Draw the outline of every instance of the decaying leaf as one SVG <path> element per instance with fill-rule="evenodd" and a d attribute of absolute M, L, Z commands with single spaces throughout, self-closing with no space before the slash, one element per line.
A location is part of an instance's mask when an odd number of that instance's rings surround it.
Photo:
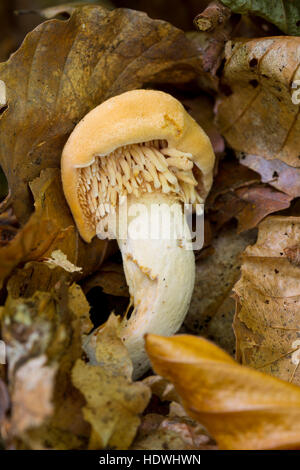
<path fill-rule="evenodd" d="M 189 113 L 198 123 L 204 130 L 210 139 L 215 154 L 220 154 L 224 151 L 225 147 L 224 140 L 218 130 L 214 121 L 215 117 L 213 108 L 214 104 L 212 99 L 206 94 L 202 93 L 192 99 L 181 99 L 182 103 Z"/>
<path fill-rule="evenodd" d="M 47 358 L 44 354 L 29 360 L 23 365 L 19 367 L 15 375 L 14 388 L 11 399 L 12 413 L 10 423 L 11 427 L 10 431 L 12 435 L 20 436 L 29 429 L 40 426 L 53 412 L 53 405 L 54 379 L 57 367 L 56 365 L 46 366 Z"/>
<path fill-rule="evenodd" d="M 225 161 L 220 162 L 218 171 L 210 194 L 207 201 L 206 206 L 209 211 L 209 217 L 214 226 L 217 231 L 234 217 L 238 222 L 237 232 L 240 233 L 254 228 L 269 214 L 288 208 L 293 196 L 276 190 L 268 185 L 259 183 L 260 179 L 258 174 L 235 161 Z"/>
<path fill-rule="evenodd" d="M 300 270 L 298 265 L 290 263 L 288 255 L 289 249 L 293 249 L 295 245 L 300 243 L 300 217 L 270 217 L 260 224 L 258 238 L 255 245 L 247 247 L 243 257 L 242 276 L 234 288 L 238 301 L 238 306 L 235 319 L 235 331 L 237 339 L 237 358 L 244 364 L 271 374 L 290 382 L 300 385 L 300 371 L 297 353 L 300 346 L 297 342 L 300 334 L 299 326 L 300 314 Z"/>
<path fill-rule="evenodd" d="M 200 422 L 216 440 L 221 449 L 300 449 L 300 388 L 294 385 L 238 364 L 228 355 L 212 343 L 204 339 L 186 335 L 179 335 L 168 338 L 149 334 L 146 338 L 146 348 L 155 371 L 172 382 L 181 398 L 183 405 L 190 416 Z"/>
<path fill-rule="evenodd" d="M 230 8 L 234 12 L 242 14 L 251 14 L 259 16 L 274 24 L 286 34 L 300 36 L 300 6 L 298 1 L 283 0 L 279 1 L 275 0 L 221 0 L 223 4 Z"/>
<path fill-rule="evenodd" d="M 85 363 L 81 360 L 77 361 L 72 372 L 73 385 L 81 391 L 87 402 L 83 410 L 84 419 L 91 424 L 92 432 L 89 447 L 99 449 L 108 447 L 114 449 L 127 449 L 131 444 L 136 434 L 140 421 L 140 416 L 148 404 L 151 393 L 147 386 L 140 382 L 133 383 L 131 379 L 132 369 L 132 364 L 125 346 L 118 335 L 119 320 L 112 314 L 106 324 L 97 330 L 93 338 L 94 358 L 90 363 Z"/>
<path fill-rule="evenodd" d="M 72 385 L 70 373 L 74 363 L 82 354 L 82 338 L 93 328 L 88 318 L 89 306 L 80 288 L 74 284 L 68 288 L 63 285 L 57 285 L 53 293 L 37 292 L 29 299 L 8 297 L 0 315 L 2 336 L 7 346 L 7 377 L 12 399 L 10 412 L 5 421 L 5 439 L 8 445 L 13 441 L 18 447 L 39 449 L 50 448 L 62 449 L 79 448 L 86 444 L 90 431 L 81 414 L 81 409 L 84 403 L 82 396 Z"/>
<path fill-rule="evenodd" d="M 199 450 L 216 449 L 216 447 L 211 439 L 202 425 L 198 423 L 186 416 L 178 416 L 174 413 L 170 413 L 167 417 L 157 414 L 147 414 L 143 419 L 137 436 L 130 450 Z"/>
<path fill-rule="evenodd" d="M 300 168 L 296 168 L 288 165 L 278 159 L 268 160 L 260 156 L 241 153 L 240 156 L 240 163 L 250 168 L 260 174 L 262 183 L 266 183 L 287 194 L 293 197 L 300 197 Z"/>
<path fill-rule="evenodd" d="M 288 208 L 293 197 L 268 187 L 258 186 L 253 186 L 236 190 L 235 194 L 244 201 L 248 203 L 236 216 L 238 220 L 238 233 L 255 227 L 269 214 Z"/>
<path fill-rule="evenodd" d="M 270 160 L 278 159 L 291 166 L 295 167 L 299 166 L 299 135 L 300 129 L 299 104 L 293 104 L 293 94 L 297 90 L 292 86 L 300 78 L 300 37 L 271 37 L 247 40 L 238 40 L 227 44 L 226 57 L 222 80 L 224 89 L 227 96 L 223 97 L 218 107 L 218 122 L 221 133 L 236 151 L 242 151 L 248 154 L 255 154 Z"/>
<path fill-rule="evenodd" d="M 71 15 L 76 9 L 76 8 L 80 7 L 84 5 L 88 5 L 92 3 L 96 3 L 101 6 L 107 8 L 113 8 L 113 4 L 108 0 L 98 0 L 94 1 L 86 2 L 81 1 L 73 2 L 51 6 L 41 9 L 35 11 L 42 17 L 46 19 L 50 19 L 63 16 Z"/>
<path fill-rule="evenodd" d="M 16 215 L 20 221 L 25 222 L 32 211 L 28 183 L 38 176 L 43 169 L 59 167 L 63 145 L 76 124 L 86 113 L 104 100 L 128 90 L 157 83 L 187 83 L 203 72 L 201 53 L 193 43 L 187 39 L 183 32 L 163 21 L 150 19 L 146 14 L 128 9 L 117 9 L 109 11 L 99 6 L 90 5 L 76 8 L 68 21 L 50 20 L 40 25 L 26 37 L 21 47 L 7 62 L 0 65 L 0 78 L 6 85 L 8 104 L 8 109 L 2 114 L 0 122 L 0 163 L 7 177 Z M 59 47 L 49 47 L 49 44 L 59 44 Z"/>
<path fill-rule="evenodd" d="M 300 266 L 300 244 L 297 244 L 295 245 L 284 249 L 285 256 L 286 255 L 288 260 L 293 264 L 297 266 Z"/>

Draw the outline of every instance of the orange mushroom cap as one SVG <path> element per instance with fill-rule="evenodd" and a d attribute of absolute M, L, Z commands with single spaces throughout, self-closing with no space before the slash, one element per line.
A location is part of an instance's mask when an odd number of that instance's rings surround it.
<path fill-rule="evenodd" d="M 161 91 L 149 90 L 133 90 L 111 98 L 101 104 L 88 113 L 77 125 L 71 134 L 63 150 L 61 164 L 62 178 L 64 193 L 82 238 L 89 243 L 96 233 L 96 224 L 91 222 L 85 212 L 79 190 L 81 184 L 80 169 L 91 167 L 97 159 L 111 154 L 120 148 L 133 144 L 140 144 L 155 141 L 161 141 L 166 142 L 168 147 L 190 155 L 197 175 L 198 185 L 201 198 L 203 202 L 212 184 L 212 172 L 214 164 L 214 153 L 209 139 L 203 130 L 186 111 L 180 102 L 170 95 Z"/>

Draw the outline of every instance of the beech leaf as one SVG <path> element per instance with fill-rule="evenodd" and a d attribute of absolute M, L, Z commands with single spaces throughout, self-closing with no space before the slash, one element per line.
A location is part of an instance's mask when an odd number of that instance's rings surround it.
<path fill-rule="evenodd" d="M 228 355 L 212 343 L 202 338 L 189 335 L 179 335 L 168 338 L 150 334 L 146 338 L 146 348 L 152 364 L 155 371 L 173 383 L 177 392 L 180 396 L 184 407 L 189 415 L 204 425 L 217 442 L 220 448 L 228 450 L 289 449 L 300 448 L 300 388 L 294 385 L 238 364 Z"/>
<path fill-rule="evenodd" d="M 291 255 L 300 241 L 300 217 L 273 217 L 268 218 L 260 224 L 258 238 L 255 245 L 247 247 L 243 255 L 242 274 L 241 278 L 234 287 L 238 302 L 234 325 L 237 339 L 237 357 L 239 361 L 246 365 L 256 368 L 285 380 L 300 385 L 300 370 L 297 356 L 299 347 L 296 343 L 299 337 L 300 303 L 300 270 L 298 265 L 291 263 Z"/>
<path fill-rule="evenodd" d="M 270 37 L 265 38 L 246 40 L 239 40 L 227 43 L 226 50 L 226 60 L 222 78 L 223 88 L 226 93 L 221 99 L 218 108 L 218 122 L 220 131 L 234 150 L 261 156 L 269 160 L 278 159 L 291 166 L 299 167 L 299 135 L 300 129 L 299 106 L 293 98 L 293 94 L 298 90 L 292 87 L 300 77 L 300 58 L 299 54 L 300 46 L 300 37 Z"/>
<path fill-rule="evenodd" d="M 8 284 L 9 295 L 0 313 L 2 339 L 5 341 L 7 352 L 7 382 L 11 396 L 11 408 L 5 419 L 5 440 L 7 445 L 19 448 L 44 449 L 70 449 L 79 448 L 88 441 L 90 431 L 82 416 L 81 409 L 84 404 L 84 399 L 72 384 L 70 373 L 75 362 L 82 354 L 82 338 L 93 328 L 89 318 L 89 306 L 80 288 L 74 284 L 68 287 L 59 283 L 52 293 L 36 291 L 32 298 L 13 298 Z"/>

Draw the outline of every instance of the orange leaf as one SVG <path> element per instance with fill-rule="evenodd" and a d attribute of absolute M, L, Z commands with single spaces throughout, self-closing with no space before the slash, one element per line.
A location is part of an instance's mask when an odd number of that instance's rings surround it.
<path fill-rule="evenodd" d="M 216 440 L 222 449 L 246 449 L 250 450 L 259 449 L 293 449 L 300 448 L 300 388 L 296 386 L 238 364 L 228 355 L 212 343 L 202 338 L 189 335 L 179 335 L 168 338 L 150 334 L 146 338 L 146 349 L 156 372 L 171 381 L 182 400 L 183 405 L 191 417 L 201 422 Z"/>

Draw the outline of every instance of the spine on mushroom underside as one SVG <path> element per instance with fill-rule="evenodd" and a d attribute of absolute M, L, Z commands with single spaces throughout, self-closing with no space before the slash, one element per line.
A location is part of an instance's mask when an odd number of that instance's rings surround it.
<path fill-rule="evenodd" d="M 167 336 L 176 333 L 182 324 L 188 310 L 194 286 L 195 270 L 194 255 L 190 245 L 190 232 L 181 210 L 181 218 L 179 212 L 170 210 L 175 202 L 171 196 L 154 193 L 145 195 L 137 200 L 134 196 L 128 198 L 126 210 L 133 215 L 129 218 L 129 225 L 132 229 L 127 231 L 127 238 L 118 240 L 123 259 L 124 269 L 134 308 L 130 318 L 125 317 L 122 322 L 121 336 L 128 350 L 134 365 L 134 379 L 139 377 L 149 369 L 149 362 L 144 347 L 144 334 L 151 333 Z M 161 222 L 170 227 L 170 238 L 141 239 L 137 237 L 132 238 L 131 234 L 137 233 L 136 227 L 149 225 L 149 216 L 152 206 L 158 202 L 161 208 Z M 135 216 L 131 209 L 137 203 L 144 206 L 144 210 L 140 210 Z M 152 224 L 157 224 L 157 220 L 152 220 Z M 184 224 L 184 229 L 182 234 L 182 220 Z"/>
<path fill-rule="evenodd" d="M 128 145 L 117 149 L 108 155 L 95 158 L 94 164 L 78 169 L 78 199 L 86 219 L 90 223 L 94 224 L 95 230 L 99 223 L 105 226 L 105 220 L 119 203 L 119 199 L 125 194 L 139 197 L 145 194 L 158 190 L 165 194 L 176 194 L 177 198 L 185 203 L 195 204 L 204 202 L 197 190 L 198 183 L 193 174 L 194 166 L 191 154 L 180 151 L 174 148 L 170 148 L 166 142 L 160 140 Z"/>

